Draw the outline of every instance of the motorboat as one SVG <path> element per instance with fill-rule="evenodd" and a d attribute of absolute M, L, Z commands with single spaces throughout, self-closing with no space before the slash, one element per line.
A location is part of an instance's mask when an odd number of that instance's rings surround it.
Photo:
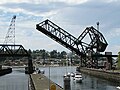
<path fill-rule="evenodd" d="M 115 87 L 118 89 L 120 89 L 120 86 Z"/>
<path fill-rule="evenodd" d="M 69 72 L 68 71 L 67 76 L 69 76 L 70 78 L 71 73 Z"/>
<path fill-rule="evenodd" d="M 65 73 L 64 77 L 67 77 L 65 76 L 70 77 L 70 74 L 72 73 L 67 72 L 69 73 Z"/>
<path fill-rule="evenodd" d="M 75 73 L 71 72 L 70 75 L 71 77 L 75 77 Z"/>
<path fill-rule="evenodd" d="M 75 75 L 74 79 L 77 83 L 81 83 L 82 81 L 82 74 L 80 72 L 76 72 Z"/>

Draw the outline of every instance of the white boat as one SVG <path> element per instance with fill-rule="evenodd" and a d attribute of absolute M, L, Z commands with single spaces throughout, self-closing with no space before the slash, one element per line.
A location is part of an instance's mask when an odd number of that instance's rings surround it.
<path fill-rule="evenodd" d="M 82 81 L 82 74 L 78 72 L 76 72 L 75 75 L 74 79 L 77 83 L 81 83 Z"/>
<path fill-rule="evenodd" d="M 75 77 L 75 75 L 72 71 L 70 75 L 71 77 Z"/>
<path fill-rule="evenodd" d="M 118 89 L 120 89 L 120 86 L 117 86 L 119 87 L 115 87 Z"/>
<path fill-rule="evenodd" d="M 70 78 L 71 73 L 69 72 L 68 71 L 67 76 L 69 76 Z"/>
<path fill-rule="evenodd" d="M 69 72 L 65 74 L 64 77 L 68 76 L 69 77 L 70 77 L 70 73 Z"/>

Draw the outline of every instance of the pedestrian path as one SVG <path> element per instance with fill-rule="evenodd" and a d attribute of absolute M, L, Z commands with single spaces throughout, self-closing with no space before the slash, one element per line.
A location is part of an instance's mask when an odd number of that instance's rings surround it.
<path fill-rule="evenodd" d="M 63 88 L 57 84 L 48 79 L 47 77 L 42 74 L 31 74 L 30 76 L 32 81 L 34 85 L 33 85 L 35 89 L 36 90 L 63 90 Z"/>

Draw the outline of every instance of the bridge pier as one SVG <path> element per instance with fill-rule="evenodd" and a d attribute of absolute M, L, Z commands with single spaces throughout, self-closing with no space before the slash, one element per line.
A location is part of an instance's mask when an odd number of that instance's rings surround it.
<path fill-rule="evenodd" d="M 34 69 L 32 61 L 32 57 L 30 55 L 28 58 L 28 65 L 29 66 L 25 67 L 25 74 L 32 74 L 34 71 Z"/>
<path fill-rule="evenodd" d="M 28 57 L 28 74 L 32 74 L 34 71 L 34 69 L 32 61 L 32 57 L 30 57 L 32 56 Z"/>

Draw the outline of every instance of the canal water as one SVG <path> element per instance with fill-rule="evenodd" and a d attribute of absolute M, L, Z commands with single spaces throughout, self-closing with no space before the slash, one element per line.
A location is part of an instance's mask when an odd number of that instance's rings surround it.
<path fill-rule="evenodd" d="M 105 80 L 93 77 L 94 76 L 90 76 L 88 75 L 82 74 L 83 78 L 83 82 L 81 83 L 76 83 L 72 78 L 71 81 L 71 90 L 119 90 L 115 87 L 119 86 L 116 84 L 115 85 L 113 80 L 113 82 L 109 82 Z M 50 76 L 50 79 L 58 84 L 63 87 L 64 83 L 63 82 L 63 75 L 64 77 L 65 73 L 70 72 L 74 72 L 76 71 L 76 67 L 74 66 L 70 67 L 51 67 L 39 68 L 45 70 L 45 75 L 49 78 Z"/>
<path fill-rule="evenodd" d="M 28 75 L 24 74 L 24 68 L 14 68 L 12 73 L 10 74 L 5 75 L 0 77 L 0 90 L 28 90 Z M 76 83 L 72 78 L 71 81 L 71 90 L 119 90 L 116 87 L 119 85 L 114 84 L 114 80 L 113 82 L 109 82 L 105 80 L 96 78 L 88 75 L 83 74 L 83 83 Z M 77 67 L 42 67 L 38 68 L 41 70 L 45 70 L 45 75 L 49 78 L 50 75 L 50 79 L 58 84 L 63 87 L 63 75 L 67 72 L 75 72 L 76 68 Z"/>
<path fill-rule="evenodd" d="M 0 90 L 28 90 L 28 75 L 25 75 L 24 70 L 24 68 L 14 68 L 12 73 L 2 76 L 0 76 Z"/>

